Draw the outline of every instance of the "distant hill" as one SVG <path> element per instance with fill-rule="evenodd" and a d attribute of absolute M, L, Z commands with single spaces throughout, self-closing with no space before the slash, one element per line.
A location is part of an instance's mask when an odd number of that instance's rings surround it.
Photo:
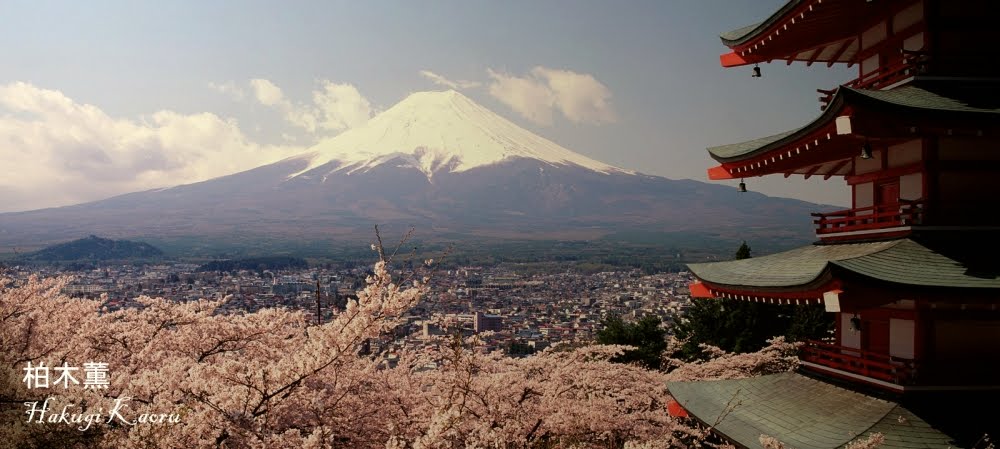
<path fill-rule="evenodd" d="M 308 267 L 308 262 L 300 258 L 285 256 L 269 256 L 231 260 L 226 260 L 214 261 L 201 265 L 197 271 L 223 271 L 246 270 L 273 270 L 302 269 Z"/>
<path fill-rule="evenodd" d="M 144 242 L 136 242 L 125 240 L 110 240 L 92 235 L 85 238 L 50 246 L 36 252 L 25 255 L 23 259 L 30 261 L 42 261 L 46 262 L 65 261 L 99 261 L 154 258 L 164 255 L 161 250 Z"/>

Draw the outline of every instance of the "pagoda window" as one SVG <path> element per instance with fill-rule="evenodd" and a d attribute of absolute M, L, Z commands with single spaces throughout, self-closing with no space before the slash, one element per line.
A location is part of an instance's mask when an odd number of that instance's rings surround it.
<path fill-rule="evenodd" d="M 919 172 L 901 176 L 899 179 L 899 198 L 906 200 L 917 200 L 922 199 L 926 196 L 923 191 L 923 174 Z"/>
<path fill-rule="evenodd" d="M 889 352 L 890 356 L 908 359 L 915 359 L 915 320 L 892 318 L 889 321 L 889 327 L 890 339 Z"/>
<path fill-rule="evenodd" d="M 861 334 L 859 329 L 855 329 L 852 325 L 852 319 L 856 315 L 849 313 L 840 313 L 839 334 L 839 345 L 845 348 L 861 349 Z M 856 352 L 850 355 L 858 355 Z M 845 351 L 845 353 L 850 353 L 850 351 Z"/>
<path fill-rule="evenodd" d="M 854 208 L 866 208 L 874 205 L 874 182 L 867 182 L 865 183 L 860 183 L 853 186 L 854 194 Z M 866 211 L 859 211 L 859 213 L 865 212 Z M 871 213 L 868 210 L 866 213 Z"/>

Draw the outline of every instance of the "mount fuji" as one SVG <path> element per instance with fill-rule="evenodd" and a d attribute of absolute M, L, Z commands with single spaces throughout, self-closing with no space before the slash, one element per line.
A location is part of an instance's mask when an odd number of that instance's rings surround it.
<path fill-rule="evenodd" d="M 804 241 L 812 237 L 808 215 L 821 207 L 801 201 L 767 197 L 753 192 L 738 194 L 732 187 L 652 176 L 618 168 L 575 153 L 518 126 L 455 91 L 415 93 L 363 125 L 321 142 L 299 155 L 250 170 L 197 183 L 122 195 L 94 202 L 36 211 L 0 214 L 0 245 L 28 248 L 93 234 L 124 238 L 184 239 L 193 237 L 250 242 L 259 239 L 291 241 L 325 239 L 366 242 L 372 237 L 372 224 L 412 226 L 424 237 L 483 239 L 533 239 L 590 240 L 629 232 L 658 233 L 694 232 L 735 239 L 759 235 Z"/>

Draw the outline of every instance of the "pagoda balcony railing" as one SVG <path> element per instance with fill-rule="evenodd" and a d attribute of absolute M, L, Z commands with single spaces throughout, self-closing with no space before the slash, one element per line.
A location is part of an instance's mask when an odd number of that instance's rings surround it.
<path fill-rule="evenodd" d="M 816 213 L 810 214 L 815 217 L 816 233 L 821 236 L 828 234 L 885 229 L 922 224 L 925 214 L 925 204 L 923 200 L 908 200 L 900 199 L 898 203 L 849 209 L 826 213 Z"/>
<path fill-rule="evenodd" d="M 901 51 L 904 56 L 901 60 L 893 64 L 878 67 L 854 80 L 847 82 L 843 86 L 859 89 L 882 89 L 926 71 L 928 59 L 926 54 L 919 52 L 911 52 Z M 822 96 L 818 98 L 822 104 L 820 110 L 824 110 L 832 99 L 837 89 L 826 90 L 822 89 L 816 89 Z"/>
<path fill-rule="evenodd" d="M 916 379 L 918 362 L 916 360 L 892 356 L 887 354 L 874 352 L 817 341 L 809 341 L 801 347 L 799 355 L 800 360 L 825 367 L 899 385 L 913 385 Z"/>

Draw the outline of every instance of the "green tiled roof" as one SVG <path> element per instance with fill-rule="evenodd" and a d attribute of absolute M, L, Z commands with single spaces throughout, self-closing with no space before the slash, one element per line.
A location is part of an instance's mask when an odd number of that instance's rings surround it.
<path fill-rule="evenodd" d="M 719 284 L 761 287 L 785 287 L 805 285 L 816 280 L 824 273 L 831 261 L 861 257 L 884 250 L 898 244 L 900 241 L 831 245 L 811 245 L 775 254 L 747 259 L 713 263 L 700 263 L 687 265 L 698 278 L 708 282 Z"/>
<path fill-rule="evenodd" d="M 943 87 L 939 88 L 934 84 L 947 85 L 947 83 L 939 83 L 924 82 L 917 84 L 913 84 L 889 90 L 848 89 L 850 94 L 863 96 L 876 101 L 907 108 L 922 109 L 937 111 L 960 112 L 983 114 L 1000 114 L 1000 86 L 970 86 L 966 88 Z"/>
<path fill-rule="evenodd" d="M 789 0 L 786 4 L 779 9 L 765 20 L 759 23 L 746 26 L 727 32 L 721 34 L 720 37 L 723 43 L 728 46 L 738 45 L 753 37 L 757 33 L 765 29 L 786 14 L 790 10 L 803 1 L 801 0 Z"/>
<path fill-rule="evenodd" d="M 737 157 L 752 152 L 757 149 L 781 140 L 799 131 L 799 129 L 743 142 L 707 148 L 711 155 L 722 159 Z"/>
<path fill-rule="evenodd" d="M 737 43 L 744 37 L 749 35 L 760 26 L 764 24 L 764 22 L 761 22 L 749 25 L 726 32 L 722 33 L 720 37 L 724 43 Z"/>
<path fill-rule="evenodd" d="M 906 239 L 901 241 L 889 249 L 856 258 L 831 261 L 834 265 L 853 272 L 884 281 L 907 285 L 973 288 L 1000 288 L 1000 275 L 994 262 L 994 268 L 983 271 L 935 251 L 914 241 Z"/>
<path fill-rule="evenodd" d="M 743 159 L 747 157 L 786 145 L 831 122 L 839 115 L 843 105 L 862 103 L 875 107 L 900 108 L 908 112 L 928 112 L 965 113 L 986 116 L 1000 113 L 1000 86 L 993 83 L 959 83 L 951 81 L 916 80 L 913 84 L 889 90 L 878 90 L 856 89 L 844 86 L 838 88 L 825 111 L 818 117 L 803 127 L 791 131 L 739 143 L 707 148 L 712 157 L 721 162 Z"/>
<path fill-rule="evenodd" d="M 832 266 L 875 279 L 904 285 L 964 288 L 1000 289 L 1000 263 L 987 261 L 991 266 L 972 265 L 960 257 L 941 253 L 910 239 L 882 242 L 828 245 L 811 245 L 780 253 L 749 259 L 712 263 L 688 264 L 691 271 L 700 279 L 714 284 L 750 287 L 791 287 L 802 286 L 819 280 Z"/>
<path fill-rule="evenodd" d="M 794 373 L 781 373 L 772 375 L 732 380 L 669 383 L 668 388 L 675 399 L 690 413 L 706 424 L 714 427 L 715 432 L 743 446 L 754 449 L 762 447 L 759 442 L 760 435 L 771 436 L 796 449 L 826 449 L 842 447 L 856 438 L 867 436 L 870 432 L 883 432 L 886 441 L 882 448 L 934 448 L 957 447 L 950 437 L 939 431 L 899 404 L 871 397 Z"/>

